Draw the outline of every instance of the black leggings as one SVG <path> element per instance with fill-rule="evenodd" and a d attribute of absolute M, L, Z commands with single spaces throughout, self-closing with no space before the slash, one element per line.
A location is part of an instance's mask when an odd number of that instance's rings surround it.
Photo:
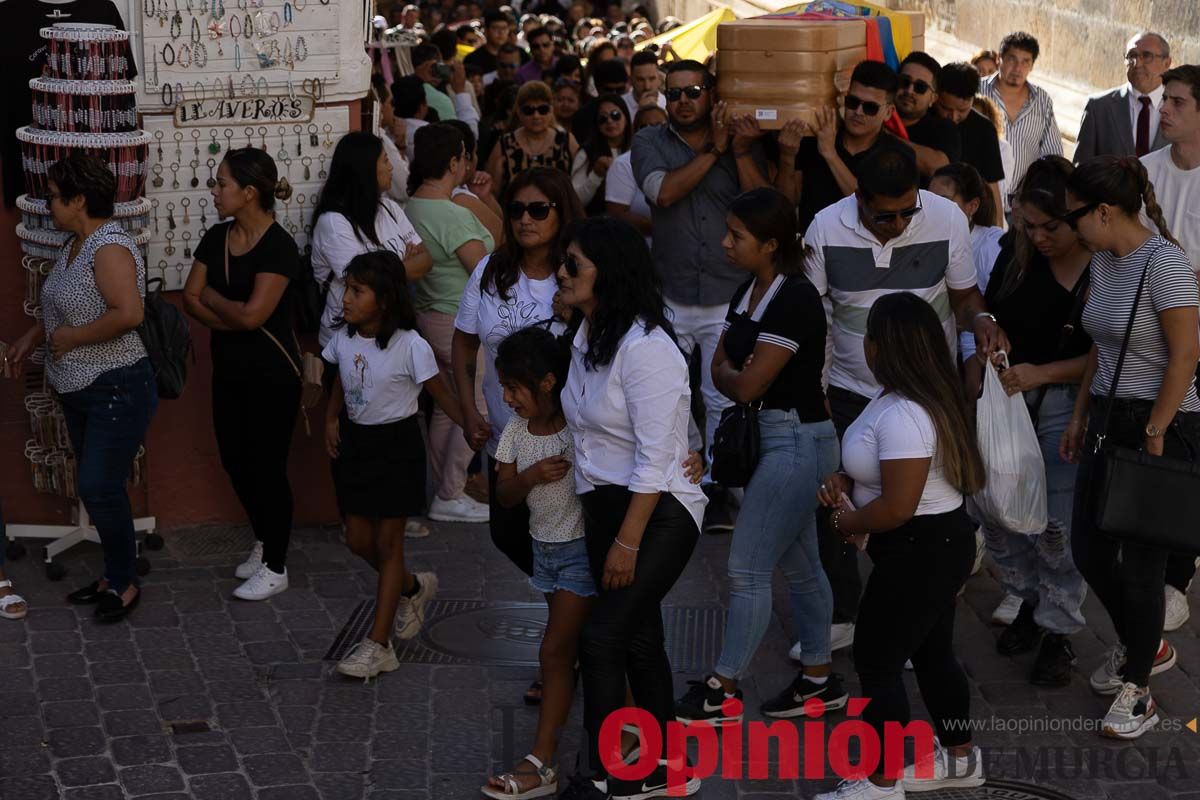
<path fill-rule="evenodd" d="M 910 708 L 903 678 L 905 660 L 911 659 L 921 695 L 934 723 L 935 730 L 943 746 L 961 745 L 972 739 L 966 725 L 969 715 L 969 690 L 967 678 L 953 651 L 953 631 L 957 594 L 970 572 L 975 556 L 974 527 L 962 507 L 947 513 L 915 517 L 897 529 L 872 535 L 867 548 L 874 564 L 860 604 L 854 643 L 854 659 L 864 697 L 871 700 L 861 716 L 876 730 L 883 742 L 884 722 L 909 723 Z"/>
<path fill-rule="evenodd" d="M 221 377 L 214 373 L 212 389 L 213 422 L 221 462 L 245 511 L 256 538 L 263 546 L 263 560 L 273 571 L 282 572 L 285 566 L 293 519 L 293 497 L 287 471 L 288 458 L 301 398 L 301 385 L 298 379 L 284 383 Z"/>
<path fill-rule="evenodd" d="M 599 751 L 599 732 L 607 716 L 625 705 L 627 680 L 637 706 L 651 713 L 660 724 L 665 737 L 665 723 L 674 720 L 674 693 L 671 669 L 666 652 L 660 603 L 682 573 L 698 540 L 699 530 L 690 512 L 673 496 L 663 492 L 648 523 L 640 545 L 633 584 L 625 588 L 607 591 L 600 587 L 608 552 L 620 529 L 633 495 L 626 487 L 600 486 L 582 496 L 588 558 L 600 594 L 582 633 L 581 652 L 584 694 L 584 723 L 589 736 L 589 756 L 598 774 L 605 774 Z"/>
<path fill-rule="evenodd" d="M 505 508 L 498 503 L 496 496 L 497 473 L 495 460 L 488 456 L 487 461 L 489 500 L 489 531 L 494 546 L 504 554 L 514 565 L 528 576 L 533 575 L 533 551 L 529 525 L 530 521 L 530 510 L 525 501 L 511 508 Z"/>

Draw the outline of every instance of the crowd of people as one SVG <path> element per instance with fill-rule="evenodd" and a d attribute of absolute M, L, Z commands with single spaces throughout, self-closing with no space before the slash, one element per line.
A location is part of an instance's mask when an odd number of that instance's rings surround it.
<path fill-rule="evenodd" d="M 717 97 L 714 66 L 638 45 L 675 22 L 581 0 L 531 10 L 432 3 L 395 8 L 394 23 L 428 40 L 412 49 L 412 76 L 376 75 L 383 134 L 349 133 L 337 146 L 315 214 L 311 259 L 306 263 L 271 211 L 285 193 L 270 155 L 252 147 L 225 153 L 211 196 L 223 219 L 199 244 L 183 296 L 187 313 L 212 334 L 212 412 L 220 456 L 258 542 L 238 571 L 237 598 L 258 601 L 286 590 L 292 499 L 285 466 L 303 392 L 291 284 L 308 268 L 326 296 L 319 337 L 329 395 L 322 429 L 347 546 L 379 571 L 374 625 L 337 671 L 365 679 L 399 667 L 392 641 L 417 636 L 439 580 L 407 569 L 404 540 L 429 533 L 414 517 L 488 524 L 493 543 L 549 603 L 539 676 L 524 697 L 541 708 L 531 753 L 480 789 L 486 797 L 621 800 L 667 796 L 665 762 L 636 784 L 607 775 L 615 759 L 636 759 L 637 735 L 602 753 L 600 729 L 613 711 L 634 704 L 656 720 L 729 722 L 772 614 L 772 574 L 782 571 L 790 600 L 797 677 L 760 707 L 768 718 L 802 717 L 816 698 L 830 714 L 849 702 L 831 654 L 851 647 L 871 727 L 910 720 L 903 670 L 912 668 L 938 737 L 931 763 L 842 782 L 824 800 L 895 800 L 910 791 L 982 785 L 984 764 L 970 736 L 970 690 L 953 648 L 955 601 L 986 551 L 1007 597 L 996 610 L 1000 655 L 1037 651 L 1031 682 L 1065 687 L 1076 661 L 1070 638 L 1088 624 L 1081 607 L 1089 585 L 1120 638 L 1089 680 L 1094 692 L 1114 697 L 1100 727 L 1107 736 L 1133 740 L 1159 721 L 1149 679 L 1177 662 L 1165 634 L 1185 624 L 1196 553 L 1176 553 L 1099 528 L 1089 506 L 1100 440 L 1189 460 L 1199 447 L 1200 261 L 1200 66 L 1172 67 L 1166 38 L 1144 32 L 1126 45 L 1127 85 L 1089 101 L 1074 162 L 1065 157 L 1050 95 L 1028 79 L 1040 53 L 1034 36 L 1015 32 L 971 62 L 941 65 L 927 53 L 856 65 L 841 104 L 768 133 Z M 136 247 L 111 221 L 113 185 L 103 164 L 73 155 L 50 171 L 52 213 L 72 237 L 46 283 L 44 319 L 11 348 L 18 364 L 43 342 L 80 465 L 80 494 L 104 540 L 104 576 L 69 596 L 110 620 L 130 614 L 140 598 L 124 472 L 154 413 L 153 373 L 137 334 L 145 271 Z M 1032 534 L 971 517 L 968 500 L 990 480 L 973 425 L 986 371 L 997 368 L 1004 393 L 1024 396 L 1045 463 L 1048 525 Z M 728 619 L 718 661 L 675 698 L 660 609 L 703 533 L 730 532 Z M 580 676 L 591 771 L 561 780 L 555 757 Z M 756 459 L 714 471 L 714 442 L 735 437 Z M 24 615 L 8 586 L 0 613 Z M 861 552 L 873 566 L 863 585 Z"/>

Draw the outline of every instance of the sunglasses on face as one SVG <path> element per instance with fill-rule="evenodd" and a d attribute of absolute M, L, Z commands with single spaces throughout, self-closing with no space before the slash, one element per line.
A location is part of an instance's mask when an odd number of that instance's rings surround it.
<path fill-rule="evenodd" d="M 507 204 L 507 214 L 512 221 L 518 221 L 528 212 L 530 218 L 536 221 L 543 221 L 547 219 L 552 208 L 555 208 L 557 204 L 552 202 L 538 201 L 527 203 L 513 200 Z"/>
<path fill-rule="evenodd" d="M 685 94 L 690 99 L 694 100 L 699 98 L 705 89 L 705 87 L 698 85 L 690 85 L 692 86 L 667 88 L 665 95 L 669 102 L 676 102 Z"/>
<path fill-rule="evenodd" d="M 882 226 L 890 224 L 897 221 L 906 220 L 910 220 L 923 210 L 920 201 L 920 196 L 918 195 L 917 204 L 911 207 L 894 212 L 878 213 L 864 205 L 865 210 L 869 212 L 874 223 L 878 226 Z"/>
<path fill-rule="evenodd" d="M 866 101 L 853 94 L 848 94 L 845 98 L 844 103 L 845 107 L 848 111 L 852 111 L 860 109 L 865 116 L 872 117 L 876 115 L 881 111 L 881 104 L 871 101 Z"/>
<path fill-rule="evenodd" d="M 577 277 L 582 268 L 582 267 L 573 255 L 567 254 L 564 259 L 563 263 L 563 267 L 569 276 L 573 278 Z"/>
<path fill-rule="evenodd" d="M 911 89 L 914 94 L 923 95 L 932 90 L 932 86 L 926 81 L 919 79 L 914 79 L 906 74 L 899 76 L 899 88 L 903 90 Z"/>
<path fill-rule="evenodd" d="M 598 124 L 603 124 L 608 121 L 612 121 L 614 122 L 622 118 L 623 116 L 619 110 L 614 109 L 606 113 L 602 112 L 598 113 L 597 120 Z"/>
<path fill-rule="evenodd" d="M 1082 218 L 1093 212 L 1099 207 L 1100 203 L 1092 202 L 1067 213 L 1060 218 L 1062 222 L 1066 223 L 1073 231 L 1078 231 L 1078 225 Z"/>
<path fill-rule="evenodd" d="M 552 110 L 550 104 L 541 104 L 537 105 L 523 105 L 520 110 L 523 115 L 528 116 L 539 115 L 544 116 L 549 114 Z"/>

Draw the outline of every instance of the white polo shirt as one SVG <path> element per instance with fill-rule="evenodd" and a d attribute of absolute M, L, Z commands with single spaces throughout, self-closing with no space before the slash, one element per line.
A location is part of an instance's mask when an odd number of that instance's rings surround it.
<path fill-rule="evenodd" d="M 817 213 L 803 240 L 812 249 L 807 261 L 806 275 L 826 300 L 832 351 L 827 358 L 828 384 L 867 397 L 874 397 L 880 388 L 866 363 L 862 345 L 871 306 L 880 296 L 903 291 L 914 293 L 932 305 L 944 327 L 952 357 L 957 353 L 956 325 L 947 290 L 969 289 L 977 285 L 968 220 L 955 203 L 925 190 L 918 192 L 921 208 L 901 235 L 883 244 L 860 222 L 856 195 L 849 196 Z"/>

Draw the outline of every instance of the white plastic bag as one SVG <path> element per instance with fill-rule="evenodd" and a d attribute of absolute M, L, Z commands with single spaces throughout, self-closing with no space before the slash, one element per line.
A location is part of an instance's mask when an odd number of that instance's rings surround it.
<path fill-rule="evenodd" d="M 986 366 L 982 396 L 977 403 L 977 438 L 986 471 L 986 486 L 971 497 L 972 515 L 984 525 L 1027 535 L 1042 534 L 1047 526 L 1047 492 L 1044 462 L 1036 433 L 1023 394 L 1007 395 L 1001 383 L 996 366 L 989 360 Z"/>

